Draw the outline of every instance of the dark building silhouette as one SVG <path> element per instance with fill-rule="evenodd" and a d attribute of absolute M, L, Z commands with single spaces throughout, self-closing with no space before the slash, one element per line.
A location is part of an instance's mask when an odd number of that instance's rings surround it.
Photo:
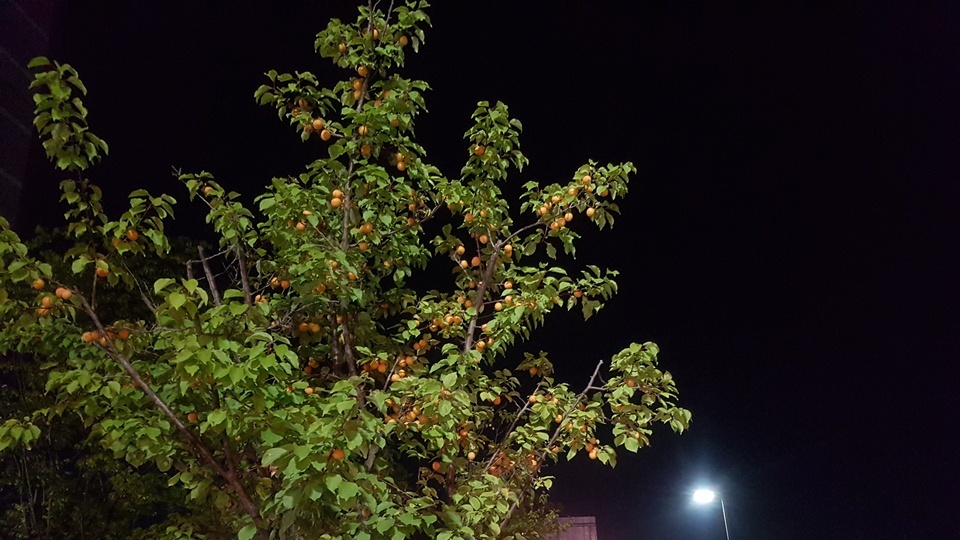
<path fill-rule="evenodd" d="M 581 517 L 567 517 L 557 519 L 561 523 L 570 525 L 558 535 L 554 537 L 549 538 L 549 540 L 598 540 L 596 525 L 596 518 L 593 516 L 585 516 Z"/>
<path fill-rule="evenodd" d="M 36 137 L 32 125 L 33 101 L 28 87 L 33 78 L 26 66 L 34 56 L 46 54 L 50 49 L 60 0 L 0 0 L 0 214 L 16 225 L 21 200 L 30 193 L 25 181 L 28 161 Z"/>

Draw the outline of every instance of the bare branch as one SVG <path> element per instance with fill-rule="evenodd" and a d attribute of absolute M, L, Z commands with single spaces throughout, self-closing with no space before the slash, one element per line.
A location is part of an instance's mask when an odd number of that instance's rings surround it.
<path fill-rule="evenodd" d="M 204 270 L 210 291 L 213 298 L 214 304 L 218 306 L 221 305 L 221 301 L 218 289 L 211 269 L 209 263 L 209 261 L 202 246 L 198 246 L 198 252 L 200 257 L 200 261 Z"/>
<path fill-rule="evenodd" d="M 242 248 L 238 244 L 236 247 L 236 253 L 238 258 L 238 262 L 242 287 L 244 294 L 245 304 L 252 305 L 252 296 L 249 281 L 249 277 L 245 254 Z"/>

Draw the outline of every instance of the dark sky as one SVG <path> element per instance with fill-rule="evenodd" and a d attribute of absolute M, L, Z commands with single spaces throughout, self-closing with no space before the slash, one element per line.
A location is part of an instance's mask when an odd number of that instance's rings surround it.
<path fill-rule="evenodd" d="M 559 315 L 529 348 L 544 347 L 573 380 L 586 379 L 595 362 L 633 341 L 659 342 L 662 364 L 678 378 L 683 404 L 694 411 L 693 429 L 682 437 L 661 430 L 651 447 L 610 470 L 584 459 L 557 468 L 556 497 L 571 515 L 597 515 L 601 539 L 722 539 L 720 509 L 689 506 L 690 489 L 710 482 L 724 491 L 732 539 L 960 539 L 957 388 L 960 356 L 960 255 L 960 6 L 950 2 L 846 2 L 829 8 L 791 0 L 738 8 L 726 2 L 573 2 L 516 1 L 440 2 L 430 11 L 434 24 L 422 53 L 410 60 L 404 74 L 430 82 L 429 115 L 416 128 L 431 159 L 453 176 L 459 169 L 469 115 L 478 99 L 503 100 L 524 123 L 523 146 L 532 163 L 519 179 L 565 180 L 586 159 L 631 160 L 640 168 L 616 229 L 596 235 L 585 228 L 578 261 L 620 269 L 621 294 L 587 324 Z M 354 17 L 351 2 L 182 2 L 67 2 L 54 56 L 77 67 L 90 90 L 91 127 L 111 144 L 111 156 L 92 173 L 102 185 L 123 192 L 144 185 L 179 193 L 169 167 L 210 170 L 227 186 L 252 195 L 272 177 L 292 174 L 317 153 L 251 99 L 266 70 L 313 69 L 329 81 L 341 75 L 312 53 L 313 36 L 330 16 Z M 25 227 L 57 215 L 55 180 L 36 150 Z M 186 233 L 201 220 L 182 207 L 178 226 Z"/>

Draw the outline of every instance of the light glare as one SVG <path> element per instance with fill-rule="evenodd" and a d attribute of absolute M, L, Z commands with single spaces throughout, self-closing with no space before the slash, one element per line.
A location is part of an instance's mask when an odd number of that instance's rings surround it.
<path fill-rule="evenodd" d="M 705 504 L 713 502 L 717 494 L 713 491 L 708 489 L 696 489 L 693 494 L 693 502 L 700 504 Z"/>

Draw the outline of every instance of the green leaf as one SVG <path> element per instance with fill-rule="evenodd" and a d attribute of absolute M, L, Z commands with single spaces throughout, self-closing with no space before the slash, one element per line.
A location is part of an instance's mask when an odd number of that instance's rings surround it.
<path fill-rule="evenodd" d="M 252 524 L 248 524 L 241 529 L 238 533 L 238 540 L 249 540 L 253 538 L 256 534 L 257 530 L 256 526 Z"/>
<path fill-rule="evenodd" d="M 186 301 L 186 297 L 181 293 L 177 292 L 173 292 L 168 296 L 168 300 L 170 304 L 173 308 L 179 308 L 183 306 Z"/>
<path fill-rule="evenodd" d="M 265 451 L 262 460 L 262 466 L 268 466 L 287 453 L 287 450 L 283 448 L 272 448 Z"/>
<path fill-rule="evenodd" d="M 159 294 L 161 290 L 176 282 L 176 280 L 171 278 L 163 278 L 157 280 L 154 284 L 154 293 Z"/>

